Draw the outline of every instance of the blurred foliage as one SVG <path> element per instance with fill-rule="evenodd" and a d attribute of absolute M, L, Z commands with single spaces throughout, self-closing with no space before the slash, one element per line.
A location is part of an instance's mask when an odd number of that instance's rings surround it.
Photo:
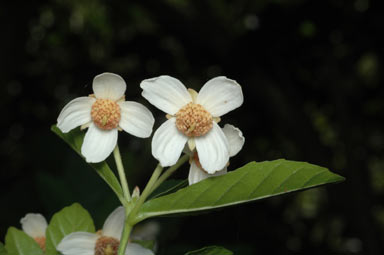
<path fill-rule="evenodd" d="M 239 254 L 384 254 L 384 224 L 384 159 L 383 97 L 382 74 L 383 40 L 380 36 L 384 29 L 381 1 L 362 0 L 290 1 L 283 0 L 237 1 L 218 0 L 208 1 L 166 0 L 150 1 L 53 0 L 45 1 L 14 1 L 0 2 L 0 26 L 2 33 L 0 44 L 0 92 L 2 130 L 0 140 L 1 169 L 0 174 L 1 196 L 0 241 L 10 225 L 20 227 L 19 221 L 27 212 L 41 212 L 49 219 L 54 212 L 76 201 L 90 211 L 99 229 L 107 216 L 118 204 L 117 199 L 92 170 L 59 139 L 49 131 L 62 107 L 72 98 L 91 93 L 92 78 L 96 75 L 107 70 L 122 75 L 128 84 L 126 98 L 146 104 L 157 117 L 156 128 L 164 119 L 164 115 L 149 105 L 140 95 L 140 80 L 166 73 L 178 78 L 188 86 L 197 89 L 212 76 L 224 75 L 236 80 L 242 85 L 245 97 L 244 106 L 223 117 L 223 123 L 231 123 L 241 128 L 246 138 L 244 150 L 230 162 L 234 169 L 252 160 L 260 161 L 281 158 L 305 161 L 324 166 L 346 177 L 346 183 L 201 215 L 197 217 L 158 219 L 163 230 L 158 238 L 159 254 L 178 254 L 212 244 L 225 247 Z M 121 134 L 119 141 L 131 183 L 143 187 L 156 163 L 150 155 L 150 139 L 144 140 Z M 186 167 L 174 177 L 185 178 L 188 172 Z"/>

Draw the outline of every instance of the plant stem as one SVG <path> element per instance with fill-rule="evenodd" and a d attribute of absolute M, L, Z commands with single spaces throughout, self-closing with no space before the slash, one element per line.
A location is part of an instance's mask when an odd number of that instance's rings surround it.
<path fill-rule="evenodd" d="M 123 191 L 124 197 L 126 201 L 130 201 L 131 198 L 129 190 L 128 183 L 126 177 L 124 168 L 121 157 L 118 145 L 117 144 L 113 152 L 119 176 Z"/>
<path fill-rule="evenodd" d="M 151 192 L 151 193 L 162 183 L 171 175 L 183 164 L 189 159 L 189 155 L 185 155 L 181 157 L 176 164 L 166 170 L 163 175 L 159 178 L 153 186 Z"/>
<path fill-rule="evenodd" d="M 125 224 L 122 235 L 120 239 L 120 243 L 118 251 L 118 255 L 124 255 L 125 253 L 126 248 L 128 243 L 129 237 L 133 226 L 129 224 L 128 220 L 126 218 Z"/>
<path fill-rule="evenodd" d="M 184 156 L 180 158 L 176 164 L 166 170 L 166 171 L 160 178 L 160 175 L 163 169 L 160 164 L 158 164 L 144 190 L 142 194 L 135 204 L 129 216 L 129 222 L 133 225 L 137 223 L 136 221 L 137 219 L 136 217 L 138 212 L 143 204 L 151 193 L 164 181 L 174 172 L 184 163 L 189 159 L 189 155 L 184 155 Z"/>
<path fill-rule="evenodd" d="M 135 204 L 135 205 L 129 215 L 130 224 L 132 224 L 131 220 L 132 221 L 134 221 L 135 218 L 137 213 L 142 205 L 150 194 L 152 190 L 152 187 L 155 183 L 159 177 L 163 169 L 163 167 L 159 164 L 158 164 L 151 177 L 143 191 L 141 195 Z"/>

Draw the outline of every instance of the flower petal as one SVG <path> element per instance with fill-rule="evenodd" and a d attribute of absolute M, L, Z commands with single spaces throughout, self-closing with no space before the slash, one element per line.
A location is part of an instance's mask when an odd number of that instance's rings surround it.
<path fill-rule="evenodd" d="M 82 154 L 85 158 L 87 162 L 92 163 L 96 163 L 100 162 L 104 160 L 109 156 L 116 146 L 118 134 L 118 129 L 106 130 L 99 129 L 92 122 L 86 133 L 81 149 Z"/>
<path fill-rule="evenodd" d="M 226 124 L 223 129 L 222 129 L 228 141 L 229 147 L 229 153 L 230 157 L 232 157 L 236 155 L 242 148 L 244 144 L 245 140 L 245 139 L 240 129 L 237 128 L 232 125 L 228 124 Z"/>
<path fill-rule="evenodd" d="M 228 142 L 223 132 L 220 128 L 216 122 L 213 122 L 213 127 L 205 136 L 195 137 L 196 148 L 202 168 L 206 170 L 210 174 L 212 174 L 219 170 L 223 169 L 227 163 L 229 159 L 229 149 Z"/>
<path fill-rule="evenodd" d="M 131 234 L 131 240 L 155 240 L 160 231 L 160 225 L 161 224 L 156 221 L 147 221 L 145 222 L 135 226 Z"/>
<path fill-rule="evenodd" d="M 236 81 L 229 79 L 224 76 L 220 76 L 212 79 L 207 82 L 200 90 L 196 100 L 197 103 L 200 104 L 215 117 L 218 117 L 223 115 L 230 111 L 231 111 L 243 104 L 243 96 L 241 87 Z"/>
<path fill-rule="evenodd" d="M 120 240 L 124 225 L 125 219 L 125 211 L 124 207 L 121 206 L 117 208 L 108 216 L 103 226 L 102 233 L 103 236 L 113 237 L 117 239 L 118 240 Z"/>
<path fill-rule="evenodd" d="M 194 161 L 191 162 L 188 178 L 189 184 L 190 185 L 191 185 L 207 178 L 210 176 L 209 174 L 198 167 Z"/>
<path fill-rule="evenodd" d="M 97 241 L 98 237 L 96 234 L 85 232 L 73 232 L 63 238 L 56 248 L 59 251 L 64 255 L 80 255 L 78 254 L 87 255 L 94 255 L 95 246 Z"/>
<path fill-rule="evenodd" d="M 91 111 L 92 105 L 97 99 L 90 97 L 79 97 L 69 102 L 61 111 L 57 120 L 57 126 L 64 134 L 75 128 L 91 121 Z"/>
<path fill-rule="evenodd" d="M 155 158 L 159 160 L 162 167 L 171 166 L 175 164 L 179 158 L 184 147 L 184 146 L 189 138 L 177 130 L 175 123 L 177 119 L 171 118 L 162 124 L 155 132 L 152 141 L 152 153 Z"/>
<path fill-rule="evenodd" d="M 45 234 L 47 226 L 47 222 L 43 215 L 39 214 L 29 213 L 27 215 L 20 220 L 20 222 L 22 226 L 23 231 L 30 236 L 34 238 L 39 237 L 45 237 Z"/>
<path fill-rule="evenodd" d="M 151 112 L 143 105 L 139 103 L 130 101 L 118 102 L 121 110 L 121 119 L 119 125 L 123 130 L 133 135 L 141 138 L 145 138 L 151 135 L 154 122 L 154 118 Z"/>
<path fill-rule="evenodd" d="M 93 81 L 93 90 L 96 97 L 96 98 L 105 99 L 109 99 L 115 101 L 123 97 L 126 90 L 126 84 L 122 77 L 116 74 L 110 73 L 103 73 L 101 74 L 96 76 Z"/>
<path fill-rule="evenodd" d="M 225 168 L 221 170 L 216 172 L 213 174 L 209 174 L 203 170 L 198 167 L 194 161 L 192 161 L 190 167 L 188 178 L 189 184 L 190 185 L 197 183 L 203 180 L 211 177 L 223 175 L 227 173 L 227 167 L 223 167 Z"/>
<path fill-rule="evenodd" d="M 125 253 L 125 255 L 154 255 L 153 251 L 150 250 L 145 248 L 140 245 L 136 243 L 128 243 Z"/>
<path fill-rule="evenodd" d="M 143 89 L 142 96 L 145 98 L 153 105 L 159 109 L 163 111 L 172 115 L 178 112 L 180 108 L 192 101 L 191 96 L 185 86 L 177 79 L 169 76 L 164 75 L 159 77 L 143 80 L 139 86 Z"/>

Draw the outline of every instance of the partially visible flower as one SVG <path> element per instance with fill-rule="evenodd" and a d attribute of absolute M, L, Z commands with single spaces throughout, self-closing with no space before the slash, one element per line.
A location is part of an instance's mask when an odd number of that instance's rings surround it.
<path fill-rule="evenodd" d="M 207 178 L 214 176 L 218 176 L 227 173 L 227 166 L 225 166 L 222 170 L 218 171 L 213 174 L 210 174 L 201 166 L 198 153 L 195 151 L 189 154 L 191 155 L 190 162 L 190 168 L 188 177 L 189 185 L 191 185 Z M 244 144 L 245 140 L 240 130 L 232 125 L 226 124 L 223 129 L 222 129 L 225 135 L 228 140 L 230 157 L 235 156 L 242 148 Z"/>
<path fill-rule="evenodd" d="M 86 232 L 74 232 L 64 237 L 56 248 L 64 255 L 116 255 L 120 244 L 120 238 L 123 231 L 125 216 L 125 211 L 124 207 L 120 206 L 113 211 L 108 217 L 104 224 L 103 229 L 94 234 Z M 135 243 L 128 243 L 125 253 L 127 255 L 153 255 L 153 252 Z"/>
<path fill-rule="evenodd" d="M 169 76 L 160 76 L 155 78 L 149 79 L 142 81 L 140 85 L 143 90 L 142 95 L 152 104 L 166 113 L 168 120 L 159 127 L 154 134 L 152 142 L 152 153 L 155 158 L 158 159 L 163 167 L 173 165 L 177 162 L 186 142 L 191 150 L 196 149 L 199 154 L 201 163 L 203 167 L 208 173 L 212 174 L 223 168 L 228 161 L 229 157 L 229 151 L 228 142 L 224 134 L 217 123 L 220 121 L 220 117 L 230 111 L 240 106 L 243 102 L 243 97 L 241 86 L 235 81 L 222 76 L 211 79 L 200 89 L 199 93 L 191 89 L 187 89 L 179 80 Z"/>
<path fill-rule="evenodd" d="M 145 138 L 151 135 L 154 122 L 153 114 L 144 105 L 131 101 L 125 101 L 126 82 L 118 75 L 111 73 L 103 73 L 95 77 L 93 81 L 93 88 L 94 94 L 87 97 L 79 97 L 69 102 L 62 110 L 57 120 L 57 126 L 64 134 L 79 126 L 83 129 L 88 128 L 81 148 L 81 152 L 87 162 L 96 163 L 105 160 L 113 150 L 117 144 L 118 130 L 123 130 L 133 135 L 141 138 Z"/>
<path fill-rule="evenodd" d="M 43 251 L 45 251 L 46 238 L 46 234 L 47 222 L 44 216 L 40 214 L 28 213 L 23 217 L 20 221 L 22 228 L 23 231 L 34 239 Z"/>
<path fill-rule="evenodd" d="M 64 237 L 58 245 L 56 249 L 64 255 L 117 255 L 118 248 L 120 244 L 120 238 L 123 230 L 125 218 L 125 209 L 120 206 L 111 213 L 106 220 L 101 231 L 96 233 L 80 232 L 74 232 Z M 127 255 L 151 255 L 155 254 L 151 250 L 144 248 L 138 244 L 134 243 L 128 243 L 125 253 Z"/>

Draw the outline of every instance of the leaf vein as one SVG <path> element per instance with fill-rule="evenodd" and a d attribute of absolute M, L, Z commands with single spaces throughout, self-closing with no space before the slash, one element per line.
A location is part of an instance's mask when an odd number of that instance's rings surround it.
<path fill-rule="evenodd" d="M 208 186 L 205 190 L 198 195 L 195 199 L 190 202 L 188 207 L 189 207 L 195 203 L 203 194 L 209 190 L 210 190 L 211 186 Z"/>
<path fill-rule="evenodd" d="M 222 195 L 216 200 L 217 201 L 213 203 L 213 205 L 217 205 L 218 203 L 223 197 L 224 196 L 236 185 L 241 181 L 243 180 L 244 176 L 250 175 L 249 174 L 249 172 L 247 172 L 241 176 L 238 180 L 228 187 L 228 189 L 222 193 Z"/>
<path fill-rule="evenodd" d="M 302 186 L 303 187 L 304 187 L 314 178 L 328 171 L 326 170 L 324 170 L 314 175 L 305 182 Z"/>
<path fill-rule="evenodd" d="M 293 176 L 299 171 L 305 167 L 303 166 L 301 166 L 299 167 L 292 172 L 291 174 L 286 177 L 284 181 L 282 181 L 280 185 L 273 190 L 272 193 L 274 193 L 279 189 Z"/>
<path fill-rule="evenodd" d="M 265 180 L 270 177 L 276 168 L 277 168 L 285 161 L 280 162 L 277 166 L 276 166 L 272 169 L 270 171 L 260 182 L 251 192 L 248 196 L 248 199 L 253 196 L 253 195 L 257 190 L 262 183 L 264 183 Z"/>

